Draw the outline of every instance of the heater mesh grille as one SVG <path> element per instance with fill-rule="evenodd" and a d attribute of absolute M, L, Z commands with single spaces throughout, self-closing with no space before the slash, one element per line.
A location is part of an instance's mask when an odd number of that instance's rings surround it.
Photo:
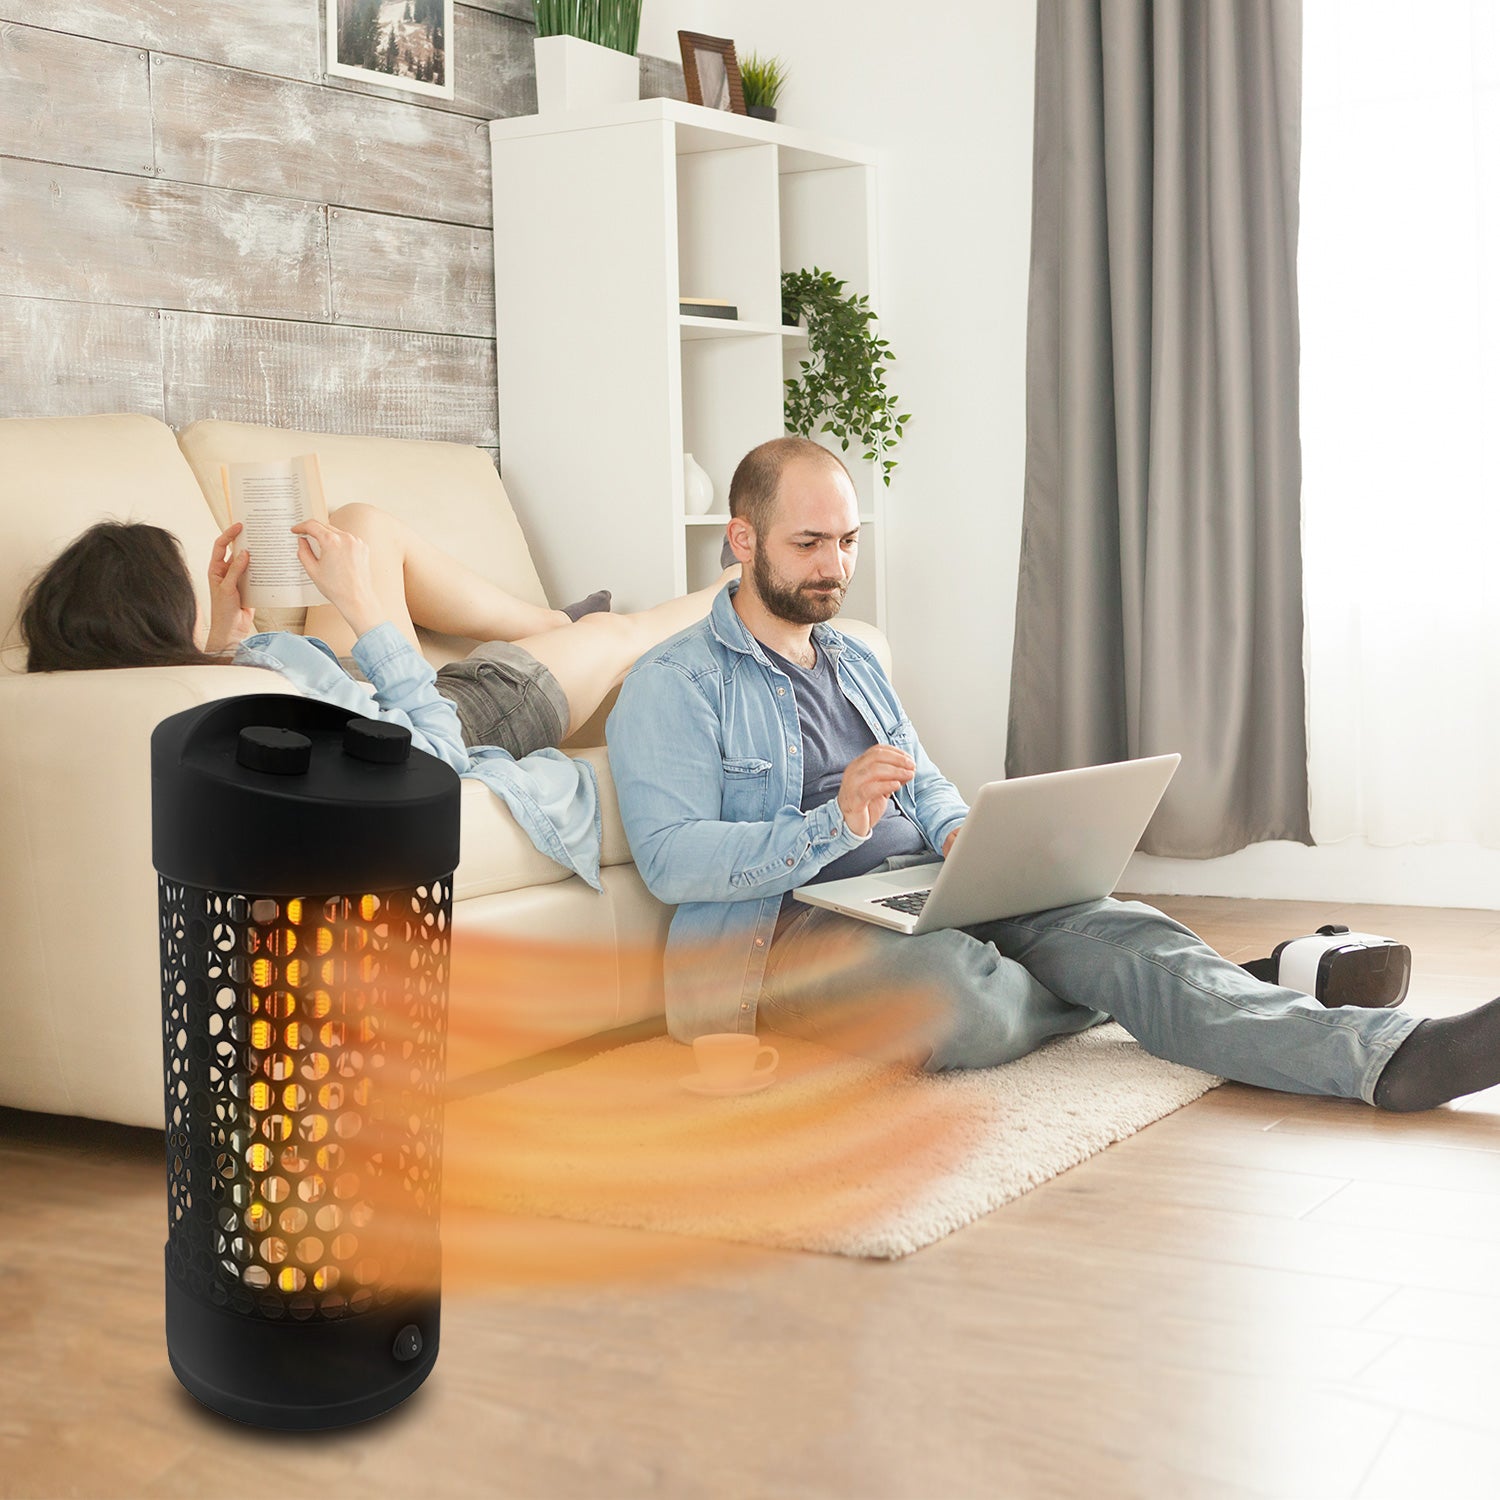
<path fill-rule="evenodd" d="M 268 897 L 201 890 L 159 877 L 167 1131 L 168 1265 L 188 1291 L 235 1311 L 274 1318 L 343 1317 L 387 1302 L 431 1276 L 439 1205 L 446 995 L 452 880 L 384 892 L 329 896 Z"/>

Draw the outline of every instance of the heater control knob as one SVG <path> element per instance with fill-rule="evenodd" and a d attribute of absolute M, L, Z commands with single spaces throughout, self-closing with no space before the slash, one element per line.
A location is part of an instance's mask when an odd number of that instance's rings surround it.
<path fill-rule="evenodd" d="M 312 743 L 308 736 L 288 729 L 265 725 L 256 725 L 240 729 L 235 757 L 239 764 L 248 768 L 278 774 L 305 774 L 310 766 Z"/>
<path fill-rule="evenodd" d="M 405 726 L 390 722 L 363 718 L 353 718 L 344 726 L 344 752 L 365 761 L 381 764 L 402 764 L 408 760 L 411 748 L 411 732 Z"/>
<path fill-rule="evenodd" d="M 414 1324 L 408 1324 L 398 1332 L 393 1347 L 393 1354 L 396 1359 L 405 1362 L 419 1357 L 423 1347 L 423 1339 L 419 1328 Z"/>

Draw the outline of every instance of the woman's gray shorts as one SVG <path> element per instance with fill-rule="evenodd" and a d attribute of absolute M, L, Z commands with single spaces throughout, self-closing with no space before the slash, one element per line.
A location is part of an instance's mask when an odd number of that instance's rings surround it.
<path fill-rule="evenodd" d="M 500 641 L 481 644 L 468 657 L 437 668 L 436 689 L 452 701 L 457 711 L 466 747 L 499 746 L 519 758 L 534 751 L 559 745 L 566 735 L 570 712 L 567 696 L 551 670 L 515 643 Z"/>
<path fill-rule="evenodd" d="M 499 746 L 518 758 L 539 749 L 559 746 L 566 735 L 570 712 L 567 696 L 551 670 L 515 643 L 499 641 L 480 644 L 468 657 L 437 668 L 435 688 L 455 705 L 466 747 Z M 369 682 L 353 656 L 337 658 L 345 671 L 358 682 Z"/>

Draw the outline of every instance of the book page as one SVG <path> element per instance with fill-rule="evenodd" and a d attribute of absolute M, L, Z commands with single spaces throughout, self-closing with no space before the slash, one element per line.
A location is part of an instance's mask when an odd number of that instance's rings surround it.
<path fill-rule="evenodd" d="M 303 607 L 327 602 L 298 559 L 298 538 L 289 528 L 308 518 L 328 520 L 317 456 L 310 454 L 286 460 L 257 463 L 231 463 L 220 467 L 230 521 L 241 521 L 244 527 L 235 542 L 235 553 L 248 546 L 251 557 L 241 588 L 242 601 L 251 609 Z"/>

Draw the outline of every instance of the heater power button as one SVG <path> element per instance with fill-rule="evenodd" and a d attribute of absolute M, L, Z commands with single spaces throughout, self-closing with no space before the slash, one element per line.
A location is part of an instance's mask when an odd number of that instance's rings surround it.
<path fill-rule="evenodd" d="M 399 1361 L 409 1361 L 419 1357 L 423 1347 L 422 1335 L 416 1324 L 408 1324 L 397 1333 L 393 1347 L 393 1355 Z"/>

